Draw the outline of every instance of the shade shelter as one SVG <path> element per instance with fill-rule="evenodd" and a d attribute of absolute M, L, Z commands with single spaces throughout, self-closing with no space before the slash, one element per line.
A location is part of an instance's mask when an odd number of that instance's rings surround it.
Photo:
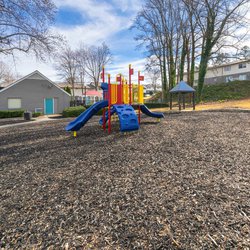
<path fill-rule="evenodd" d="M 186 82 L 182 81 L 175 86 L 175 87 L 170 90 L 170 110 L 172 110 L 172 96 L 174 93 L 178 94 L 178 102 L 179 110 L 181 110 L 181 100 L 182 98 L 183 108 L 184 110 L 185 108 L 185 94 L 190 93 L 192 93 L 192 98 L 193 110 L 195 110 L 195 89 L 194 89 L 187 84 Z"/>

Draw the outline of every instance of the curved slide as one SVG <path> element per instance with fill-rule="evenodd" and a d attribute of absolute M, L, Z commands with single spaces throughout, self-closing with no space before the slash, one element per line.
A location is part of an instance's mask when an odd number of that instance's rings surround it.
<path fill-rule="evenodd" d="M 152 112 L 144 105 L 140 105 L 140 108 L 142 112 L 143 113 L 148 116 L 156 118 L 164 118 L 164 114 L 162 113 L 156 112 Z"/>
<path fill-rule="evenodd" d="M 100 101 L 94 104 L 81 114 L 73 121 L 68 124 L 65 129 L 67 130 L 65 131 L 77 131 L 81 129 L 81 127 L 83 127 L 91 117 L 95 114 L 101 109 L 108 106 L 108 101 L 106 100 L 102 101 Z"/>

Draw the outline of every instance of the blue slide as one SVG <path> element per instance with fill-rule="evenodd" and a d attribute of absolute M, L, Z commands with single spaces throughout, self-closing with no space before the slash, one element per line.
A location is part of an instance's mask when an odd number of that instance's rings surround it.
<path fill-rule="evenodd" d="M 111 116 L 115 113 L 116 113 L 115 109 L 113 108 L 112 107 L 110 111 L 111 115 Z M 108 109 L 105 114 L 105 120 L 107 124 L 108 118 Z M 102 125 L 103 125 L 103 116 L 102 116 L 99 121 L 99 124 Z"/>
<path fill-rule="evenodd" d="M 119 118 L 120 126 L 120 131 L 123 132 L 138 130 L 139 129 L 139 125 L 137 116 L 135 112 L 135 111 L 131 105 L 127 105 L 123 104 L 121 105 L 114 105 L 113 107 Z"/>
<path fill-rule="evenodd" d="M 152 112 L 144 105 L 140 105 L 140 110 L 141 108 L 142 113 L 146 114 L 148 116 L 156 118 L 164 118 L 164 114 L 162 113 L 156 112 Z"/>
<path fill-rule="evenodd" d="M 106 100 L 102 101 L 100 101 L 94 104 L 81 114 L 73 121 L 68 124 L 65 129 L 67 130 L 65 131 L 77 131 L 81 129 L 93 115 L 97 113 L 99 110 L 108 106 L 108 101 Z"/>

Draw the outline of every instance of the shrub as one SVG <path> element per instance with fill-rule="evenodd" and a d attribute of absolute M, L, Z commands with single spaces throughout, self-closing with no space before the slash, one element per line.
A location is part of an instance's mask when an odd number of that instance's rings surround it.
<path fill-rule="evenodd" d="M 24 110 L 3 110 L 5 111 L 0 111 L 0 118 L 8 118 L 21 117 L 23 116 Z"/>
<path fill-rule="evenodd" d="M 43 114 L 40 112 L 33 112 L 32 115 L 32 117 L 36 118 L 37 117 L 41 116 Z"/>
<path fill-rule="evenodd" d="M 98 115 L 99 116 L 103 114 L 103 109 L 101 109 L 94 115 Z M 93 105 L 94 104 L 89 104 L 85 106 L 86 108 L 87 109 Z M 107 111 L 107 108 L 106 109 Z"/>
<path fill-rule="evenodd" d="M 63 88 L 65 91 L 71 95 L 71 90 L 69 86 L 67 86 Z"/>
<path fill-rule="evenodd" d="M 97 116 L 103 115 L 103 109 L 101 109 L 94 115 L 99 115 Z M 107 111 L 107 108 L 106 109 Z"/>
<path fill-rule="evenodd" d="M 62 114 L 63 114 L 64 117 L 74 117 L 78 116 L 83 112 L 87 109 L 86 108 L 82 106 L 78 106 L 74 107 L 71 107 L 64 109 Z"/>

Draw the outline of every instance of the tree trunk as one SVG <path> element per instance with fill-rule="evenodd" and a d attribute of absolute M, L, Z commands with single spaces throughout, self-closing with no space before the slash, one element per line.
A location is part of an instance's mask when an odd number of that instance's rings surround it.
<path fill-rule="evenodd" d="M 73 79 L 71 82 L 72 90 L 73 101 L 74 99 L 75 101 L 75 84 Z"/>
<path fill-rule="evenodd" d="M 201 97 L 204 84 L 205 77 L 207 70 L 207 66 L 209 58 L 209 54 L 206 50 L 201 56 L 201 58 L 199 68 L 198 86 L 198 91 L 197 95 L 198 101 L 199 102 L 201 101 Z"/>
<path fill-rule="evenodd" d="M 185 60 L 187 52 L 186 47 L 186 40 L 187 40 L 184 36 L 183 38 L 183 42 L 181 55 L 180 66 L 180 75 L 179 73 L 180 81 L 184 80 L 183 79 L 184 73 Z"/>
<path fill-rule="evenodd" d="M 194 82 L 195 66 L 195 35 L 194 33 L 195 31 L 192 25 L 192 22 L 191 24 L 191 63 L 190 76 L 190 80 L 189 85 L 193 87 L 194 86 Z"/>
<path fill-rule="evenodd" d="M 162 88 L 162 99 L 165 104 L 167 101 L 167 80 L 166 73 L 167 75 L 166 68 L 166 57 L 165 46 L 163 49 L 163 61 L 162 65 L 163 67 L 162 71 L 163 75 Z"/>
<path fill-rule="evenodd" d="M 169 47 L 169 66 L 170 70 L 169 75 L 169 81 L 170 89 L 174 87 L 176 82 L 176 72 L 174 60 L 173 49 L 172 47 Z"/>

